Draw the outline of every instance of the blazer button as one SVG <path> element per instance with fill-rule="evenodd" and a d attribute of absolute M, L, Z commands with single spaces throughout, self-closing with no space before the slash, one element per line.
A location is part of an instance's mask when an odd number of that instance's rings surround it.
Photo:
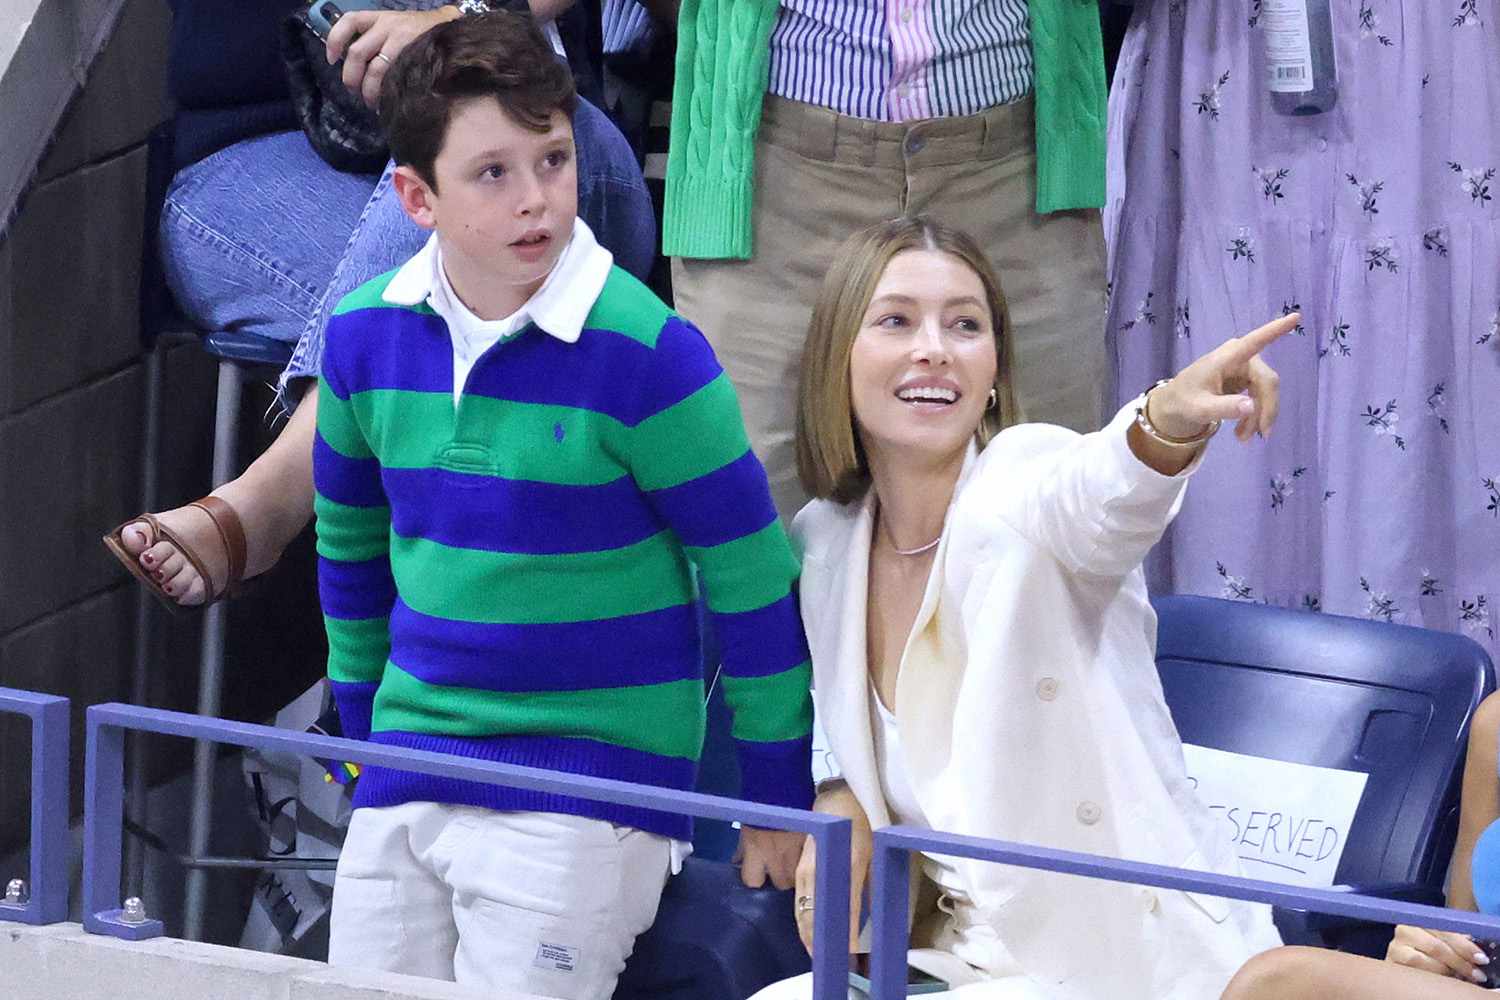
<path fill-rule="evenodd" d="M 1090 826 L 1095 825 L 1100 819 L 1102 815 L 1102 810 L 1097 804 L 1090 801 L 1083 801 L 1077 806 L 1076 817 L 1080 823 Z"/>
<path fill-rule="evenodd" d="M 1153 891 L 1143 887 L 1140 891 L 1140 898 L 1143 911 L 1148 914 L 1156 912 L 1158 908 L 1158 903 L 1157 894 Z"/>
<path fill-rule="evenodd" d="M 1036 684 L 1036 693 L 1038 698 L 1045 702 L 1051 702 L 1057 697 L 1059 684 L 1056 678 L 1050 677 L 1044 677 Z"/>

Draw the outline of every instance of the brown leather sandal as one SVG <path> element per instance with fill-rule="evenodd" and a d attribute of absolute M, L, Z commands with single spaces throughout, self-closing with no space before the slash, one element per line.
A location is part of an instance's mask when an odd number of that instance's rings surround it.
<path fill-rule="evenodd" d="M 227 578 L 223 587 L 212 592 L 214 578 L 208 571 L 201 557 L 175 533 L 166 527 L 152 514 L 144 513 L 122 523 L 102 539 L 105 546 L 127 570 L 141 582 L 168 609 L 174 612 L 199 610 L 233 595 L 242 579 L 246 560 L 246 541 L 241 521 L 231 505 L 216 496 L 208 495 L 188 505 L 205 512 L 219 534 L 227 559 Z M 202 577 L 211 593 L 209 599 L 196 607 L 179 605 L 123 545 L 122 531 L 136 522 L 146 524 L 149 536 L 148 547 L 161 539 L 170 542 Z"/>

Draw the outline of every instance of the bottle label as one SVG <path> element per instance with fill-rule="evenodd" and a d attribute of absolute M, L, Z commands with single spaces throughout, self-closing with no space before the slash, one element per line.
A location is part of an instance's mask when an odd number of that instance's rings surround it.
<path fill-rule="evenodd" d="M 1306 93 L 1314 89 L 1313 68 L 1307 11 L 1305 0 L 1263 0 L 1261 19 L 1266 44 L 1268 87 L 1272 93 Z"/>

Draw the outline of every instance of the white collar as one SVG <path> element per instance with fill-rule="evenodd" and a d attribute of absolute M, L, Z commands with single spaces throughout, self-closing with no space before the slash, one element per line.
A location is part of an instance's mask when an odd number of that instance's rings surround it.
<path fill-rule="evenodd" d="M 573 233 L 558 260 L 542 285 L 515 315 L 525 314 L 543 331 L 563 342 L 574 343 L 579 339 L 586 319 L 603 289 L 613 265 L 612 254 L 598 243 L 591 230 L 582 219 L 575 218 Z M 441 253 L 437 234 L 433 233 L 424 246 L 398 270 L 382 294 L 383 300 L 394 305 L 413 306 L 430 302 L 441 280 L 438 271 Z"/>

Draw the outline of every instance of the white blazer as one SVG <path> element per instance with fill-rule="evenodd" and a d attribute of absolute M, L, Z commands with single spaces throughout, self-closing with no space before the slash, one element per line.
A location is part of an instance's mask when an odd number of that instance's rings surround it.
<path fill-rule="evenodd" d="M 1030 424 L 1007 429 L 965 463 L 898 677 L 896 703 L 902 753 L 920 805 L 934 829 L 1238 875 L 1231 847 L 1189 785 L 1178 735 L 1163 697 L 1154 661 L 1156 623 L 1139 565 L 1179 507 L 1188 474 L 1163 477 L 1133 457 L 1125 438 L 1137 404 L 1131 403 L 1102 431 L 1082 436 L 1057 426 Z M 957 862 L 976 905 L 1025 974 L 1050 996 L 1082 1000 L 1215 1000 L 1248 957 L 1281 943 L 1265 906 L 971 861 Z M 814 500 L 796 516 L 792 533 L 804 550 L 800 601 L 812 656 L 816 707 L 833 755 L 876 829 L 891 822 L 880 788 L 871 730 L 866 642 L 867 581 L 874 496 L 849 506 Z"/>

